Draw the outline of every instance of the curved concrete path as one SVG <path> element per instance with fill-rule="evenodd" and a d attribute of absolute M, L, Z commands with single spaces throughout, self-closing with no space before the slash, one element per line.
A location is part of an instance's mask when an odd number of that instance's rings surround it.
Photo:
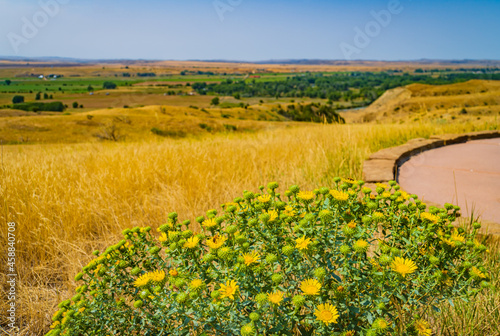
<path fill-rule="evenodd" d="M 470 217 L 472 210 L 474 218 L 480 216 L 482 220 L 500 223 L 500 137 L 495 139 L 475 140 L 460 144 L 451 145 L 427 151 L 412 157 L 406 162 L 400 166 L 398 181 L 404 191 L 416 194 L 424 200 L 442 205 L 446 202 L 459 205 L 463 216 Z"/>

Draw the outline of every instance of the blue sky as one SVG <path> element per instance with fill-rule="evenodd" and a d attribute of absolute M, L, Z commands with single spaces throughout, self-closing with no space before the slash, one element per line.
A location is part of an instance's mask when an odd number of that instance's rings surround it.
<path fill-rule="evenodd" d="M 140 1 L 122 0 L 0 0 L 0 56 L 54 56 L 86 58 L 169 59 L 181 60 L 192 59 L 260 60 L 279 59 L 341 59 L 411 60 L 424 58 L 437 59 L 500 59 L 500 44 L 497 37 L 500 32 L 500 0 L 461 1 L 397 0 L 318 1 L 308 0 L 144 0 Z"/>

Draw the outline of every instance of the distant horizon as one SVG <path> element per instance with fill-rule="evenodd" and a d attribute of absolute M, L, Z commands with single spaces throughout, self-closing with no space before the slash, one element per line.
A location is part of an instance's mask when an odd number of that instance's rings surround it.
<path fill-rule="evenodd" d="M 23 60 L 27 59 L 32 60 L 50 60 L 55 59 L 79 61 L 149 61 L 166 62 L 170 61 L 179 62 L 211 62 L 234 63 L 249 63 L 284 62 L 296 62 L 300 61 L 311 62 L 388 62 L 445 62 L 496 62 L 500 62 L 500 58 L 496 59 L 437 59 L 431 58 L 409 59 L 351 59 L 353 60 L 337 59 L 309 58 L 296 58 L 274 59 L 265 59 L 252 61 L 248 60 L 215 59 L 166 59 L 144 58 L 85 58 L 61 56 L 18 56 L 0 55 L 0 60 Z"/>

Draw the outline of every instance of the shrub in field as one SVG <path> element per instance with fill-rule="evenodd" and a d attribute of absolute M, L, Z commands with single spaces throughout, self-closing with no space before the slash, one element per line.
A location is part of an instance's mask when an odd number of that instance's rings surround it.
<path fill-rule="evenodd" d="M 196 219 L 203 231 L 195 233 L 188 229 L 190 221 L 180 221 L 176 213 L 171 213 L 167 222 L 154 231 L 149 227 L 128 229 L 123 232 L 124 239 L 96 256 L 74 279 L 81 282 L 74 297 L 60 303 L 59 310 L 54 315 L 52 329 L 47 335 L 341 335 L 431 335 L 430 324 L 421 317 L 442 300 L 460 297 L 466 300 L 472 297 L 482 288 L 490 286 L 487 270 L 483 267 L 481 255 L 487 250 L 475 237 L 479 224 L 475 223 L 469 228 L 457 228 L 450 224 L 456 218 L 459 208 L 447 204 L 444 209 L 429 208 L 414 196 L 401 191 L 394 181 L 387 185 L 379 184 L 374 192 L 364 186 L 362 181 L 336 178 L 335 189 L 322 188 L 312 191 L 300 191 L 299 186 L 292 186 L 282 195 L 276 193 L 278 185 L 270 182 L 267 193 L 244 192 L 244 196 L 224 205 L 221 215 L 215 209 Z"/>

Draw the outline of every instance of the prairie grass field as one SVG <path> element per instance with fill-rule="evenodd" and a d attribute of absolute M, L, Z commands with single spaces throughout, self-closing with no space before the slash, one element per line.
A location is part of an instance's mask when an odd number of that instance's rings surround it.
<path fill-rule="evenodd" d="M 264 130 L 253 133 L 232 133 L 209 135 L 198 138 L 174 139 L 167 138 L 109 143 L 105 142 L 72 144 L 40 144 L 16 146 L 2 146 L 0 160 L 0 222 L 16 222 L 19 317 L 22 328 L 19 335 L 41 335 L 48 330 L 51 316 L 59 302 L 69 297 L 76 286 L 72 277 L 91 259 L 92 250 L 100 250 L 117 241 L 122 230 L 134 226 L 151 226 L 155 228 L 164 223 L 169 212 L 176 211 L 181 219 L 193 219 L 211 209 L 220 209 L 221 204 L 231 201 L 245 190 L 257 191 L 259 186 L 275 180 L 283 189 L 295 183 L 309 190 L 323 186 L 332 186 L 334 176 L 361 178 L 363 161 L 372 153 L 383 148 L 399 145 L 410 139 L 446 133 L 458 133 L 499 128 L 498 119 L 484 116 L 481 120 L 473 119 L 466 122 L 448 123 L 417 122 L 404 124 L 304 125 L 283 129 Z M 485 291 L 472 303 L 443 304 L 442 312 L 432 315 L 434 331 L 438 335 L 500 335 L 500 294 L 498 290 L 500 266 L 498 241 L 490 241 L 489 272 L 496 287 Z M 4 284 L 0 309 L 6 309 L 4 297 L 8 288 Z M 5 263 L 6 251 L 2 251 L 0 262 Z M 2 240 L 6 239 L 6 231 L 2 230 L 0 235 Z M 3 314 L 0 326 L 7 325 Z"/>

